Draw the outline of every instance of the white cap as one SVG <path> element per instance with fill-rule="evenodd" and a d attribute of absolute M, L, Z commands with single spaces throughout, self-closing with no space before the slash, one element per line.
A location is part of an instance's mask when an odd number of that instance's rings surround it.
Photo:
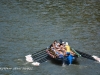
<path fill-rule="evenodd" d="M 66 42 L 66 45 L 68 45 L 68 42 Z"/>
<path fill-rule="evenodd" d="M 61 43 L 64 44 L 64 42 Z"/>

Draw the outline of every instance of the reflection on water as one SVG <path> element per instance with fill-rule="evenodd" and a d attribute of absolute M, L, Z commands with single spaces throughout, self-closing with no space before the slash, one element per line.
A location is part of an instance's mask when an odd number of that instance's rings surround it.
<path fill-rule="evenodd" d="M 67 74 L 70 75 L 86 75 L 86 73 L 89 75 L 98 75 L 100 74 L 99 69 L 99 63 L 87 59 L 81 58 L 83 57 L 79 58 L 78 57 L 79 65 L 75 65 L 67 66 L 65 69 L 60 66 L 53 64 L 49 61 L 47 63 L 43 63 L 40 67 L 34 67 L 30 64 L 25 61 L 25 57 L 24 56 L 28 54 L 32 54 L 33 52 L 41 50 L 46 47 L 50 45 L 55 39 L 60 40 L 58 39 L 63 39 L 64 41 L 68 41 L 70 45 L 74 48 L 84 52 L 86 52 L 92 55 L 96 55 L 100 57 L 99 53 L 100 45 L 99 47 L 100 39 L 99 41 L 100 35 L 100 25 L 99 27 L 100 21 L 100 1 L 98 0 L 82 0 L 84 1 L 76 0 L 49 0 L 14 0 L 8 1 L 4 0 L 0 0 L 0 67 L 33 67 L 33 70 L 31 71 L 19 70 L 15 71 L 7 70 L 0 70 L 0 74 L 15 74 L 20 75 L 24 74 L 26 75 L 30 74 L 31 75 L 35 74 L 36 75 L 63 75 Z"/>

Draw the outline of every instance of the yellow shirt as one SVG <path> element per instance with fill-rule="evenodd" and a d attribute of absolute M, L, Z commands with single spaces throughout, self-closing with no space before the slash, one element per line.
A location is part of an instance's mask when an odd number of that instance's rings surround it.
<path fill-rule="evenodd" d="M 70 46 L 68 45 L 65 46 L 67 52 L 70 52 Z"/>

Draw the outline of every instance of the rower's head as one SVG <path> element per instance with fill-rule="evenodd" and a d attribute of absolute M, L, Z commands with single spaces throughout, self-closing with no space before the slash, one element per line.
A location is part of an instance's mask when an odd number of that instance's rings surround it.
<path fill-rule="evenodd" d="M 64 44 L 64 42 L 61 43 Z"/>
<path fill-rule="evenodd" d="M 54 43 L 57 43 L 57 40 L 55 40 Z"/>
<path fill-rule="evenodd" d="M 67 41 L 65 45 L 68 45 L 68 43 Z"/>
<path fill-rule="evenodd" d="M 60 44 L 60 47 L 63 47 L 63 44 Z"/>
<path fill-rule="evenodd" d="M 62 42 L 63 46 L 65 46 L 65 42 Z"/>

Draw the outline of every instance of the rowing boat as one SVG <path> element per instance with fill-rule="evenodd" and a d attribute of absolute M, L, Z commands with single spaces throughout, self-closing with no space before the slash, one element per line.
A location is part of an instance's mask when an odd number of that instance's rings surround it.
<path fill-rule="evenodd" d="M 49 47 L 47 50 L 46 48 L 46 51 L 48 55 L 51 59 L 52 60 L 56 61 L 58 63 L 64 63 L 68 65 L 73 64 L 75 63 L 73 62 L 76 62 L 78 57 L 80 56 L 82 56 L 78 53 L 72 48 L 70 49 L 76 54 L 74 56 L 70 54 L 66 56 L 61 55 L 59 56 L 56 55 L 53 51 L 53 49 L 52 51 Z"/>

